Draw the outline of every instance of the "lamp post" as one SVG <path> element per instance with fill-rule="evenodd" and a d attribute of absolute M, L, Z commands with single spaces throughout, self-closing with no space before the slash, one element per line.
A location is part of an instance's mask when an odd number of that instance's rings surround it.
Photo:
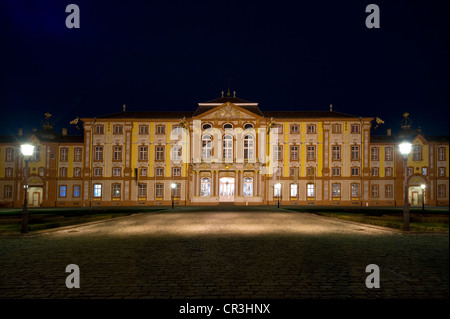
<path fill-rule="evenodd" d="M 399 146 L 400 152 L 403 158 L 404 172 L 404 203 L 403 216 L 404 222 L 403 229 L 407 231 L 411 230 L 410 229 L 409 220 L 410 222 L 409 213 L 408 196 L 407 177 L 407 162 L 409 155 L 411 151 L 412 144 L 408 142 L 402 142 Z"/>
<path fill-rule="evenodd" d="M 425 184 L 421 184 L 421 186 L 420 186 L 422 190 L 422 210 L 424 210 L 425 194 L 426 185 Z"/>
<path fill-rule="evenodd" d="M 22 215 L 22 220 L 21 233 L 28 233 L 28 211 L 27 204 L 28 182 L 28 162 L 30 158 L 34 151 L 34 146 L 29 144 L 24 144 L 22 145 L 21 146 L 21 151 L 24 158 L 25 163 L 24 182 L 24 199 Z"/>
<path fill-rule="evenodd" d="M 282 184 L 279 183 L 275 184 L 275 186 L 277 190 L 277 208 L 280 208 L 280 201 L 281 189 L 281 185 Z"/>
<path fill-rule="evenodd" d="M 175 182 L 174 184 L 173 182 L 171 185 L 172 193 L 171 191 L 172 205 L 172 209 L 174 209 L 174 193 L 176 186 Z"/>

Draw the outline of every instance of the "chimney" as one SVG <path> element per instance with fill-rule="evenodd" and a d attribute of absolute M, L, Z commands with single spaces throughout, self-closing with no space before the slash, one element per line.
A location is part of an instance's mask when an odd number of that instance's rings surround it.
<path fill-rule="evenodd" d="M 18 133 L 19 136 L 22 136 L 23 134 L 23 129 L 21 128 L 19 128 Z"/>
<path fill-rule="evenodd" d="M 236 91 L 233 91 L 233 96 L 235 99 L 236 95 Z"/>
<path fill-rule="evenodd" d="M 387 136 L 391 136 L 391 129 L 389 129 L 391 128 L 387 129 Z"/>
<path fill-rule="evenodd" d="M 332 112 L 332 104 L 330 104 L 330 112 Z"/>
<path fill-rule="evenodd" d="M 62 134 L 63 136 L 67 136 L 67 128 L 62 128 Z"/>

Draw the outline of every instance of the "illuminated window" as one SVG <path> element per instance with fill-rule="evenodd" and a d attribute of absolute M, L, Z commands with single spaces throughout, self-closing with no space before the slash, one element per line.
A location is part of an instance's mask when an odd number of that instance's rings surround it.
<path fill-rule="evenodd" d="M 209 135 L 204 135 L 202 138 L 202 158 L 207 159 L 211 158 L 212 152 L 212 145 L 211 136 Z"/>
<path fill-rule="evenodd" d="M 201 196 L 210 196 L 211 185 L 211 181 L 209 177 L 205 177 L 201 179 Z"/>
<path fill-rule="evenodd" d="M 248 160 L 249 159 L 253 159 L 254 151 L 254 143 L 253 136 L 249 135 L 246 135 L 244 138 L 244 159 Z"/>
<path fill-rule="evenodd" d="M 274 197 L 276 197 L 276 198 L 281 196 L 281 185 L 282 184 L 278 183 L 274 185 Z"/>
<path fill-rule="evenodd" d="M 66 197 L 66 194 L 67 186 L 63 185 L 65 186 L 60 186 L 59 191 L 59 197 Z"/>
<path fill-rule="evenodd" d="M 94 184 L 94 197 L 96 198 L 100 198 L 102 195 L 102 185 L 100 184 Z"/>
<path fill-rule="evenodd" d="M 113 197 L 120 197 L 121 189 L 121 185 L 119 184 L 113 184 L 113 188 L 112 193 L 113 193 Z"/>
<path fill-rule="evenodd" d="M 307 197 L 314 197 L 315 195 L 315 185 L 313 184 L 307 184 Z"/>
<path fill-rule="evenodd" d="M 290 187 L 290 197 L 297 197 L 298 193 L 298 185 L 296 184 L 291 184 Z"/>
<path fill-rule="evenodd" d="M 339 183 L 335 183 L 333 184 L 332 185 L 332 196 L 335 197 L 340 197 L 340 185 Z"/>
<path fill-rule="evenodd" d="M 76 186 L 73 186 L 73 197 L 78 198 L 80 197 L 80 188 L 82 188 L 78 185 L 74 185 Z"/>
<path fill-rule="evenodd" d="M 246 196 L 253 196 L 253 179 L 249 177 L 245 177 L 247 178 L 244 178 L 243 189 L 243 195 Z"/>

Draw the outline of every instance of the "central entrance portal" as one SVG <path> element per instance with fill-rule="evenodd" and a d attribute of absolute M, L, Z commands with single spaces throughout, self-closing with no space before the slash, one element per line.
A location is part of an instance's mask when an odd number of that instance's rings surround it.
<path fill-rule="evenodd" d="M 226 177 L 222 177 L 219 181 L 219 201 L 222 202 L 234 202 L 234 190 L 235 180 L 234 178 Z"/>

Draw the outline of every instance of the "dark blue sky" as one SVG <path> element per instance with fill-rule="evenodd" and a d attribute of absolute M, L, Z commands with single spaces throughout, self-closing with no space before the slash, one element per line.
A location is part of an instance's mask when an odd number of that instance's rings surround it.
<path fill-rule="evenodd" d="M 448 135 L 449 119 L 449 5 L 448 1 L 276 1 L 80 1 L 3 0 L 0 5 L 0 24 L 2 65 L 0 76 L 1 134 L 16 133 L 19 126 L 26 130 L 39 126 L 46 112 L 51 113 L 56 129 L 69 126 L 69 121 L 77 117 L 97 116 L 121 111 L 124 103 L 128 110 L 195 110 L 197 104 L 219 97 L 222 90 L 227 90 L 227 79 L 231 77 L 231 90 L 236 90 L 238 97 L 259 103 L 261 110 L 327 110 L 332 103 L 333 110 L 360 116 L 378 116 L 386 122 L 375 132 L 383 135 L 388 127 L 396 131 L 403 113 L 409 111 L 415 128 L 421 127 L 427 135 Z M 366 29 L 366 5 L 376 3 L 381 10 L 381 29 Z M 80 29 L 69 29 L 65 27 L 66 6 L 71 3 L 78 4 L 81 14 Z"/>

